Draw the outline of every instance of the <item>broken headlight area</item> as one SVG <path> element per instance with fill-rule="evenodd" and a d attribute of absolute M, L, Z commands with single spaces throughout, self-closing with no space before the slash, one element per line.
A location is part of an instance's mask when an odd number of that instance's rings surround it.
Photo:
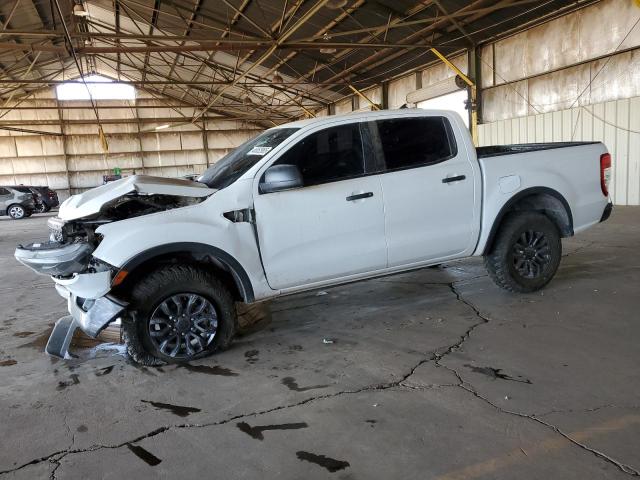
<path fill-rule="evenodd" d="M 94 249 L 91 245 L 85 242 L 77 242 L 66 244 L 55 242 L 45 242 L 41 243 L 33 243 L 25 245 L 17 245 L 15 252 L 15 257 L 18 261 L 39 274 L 57 277 L 66 277 L 76 273 L 90 271 L 92 260 L 91 255 Z"/>

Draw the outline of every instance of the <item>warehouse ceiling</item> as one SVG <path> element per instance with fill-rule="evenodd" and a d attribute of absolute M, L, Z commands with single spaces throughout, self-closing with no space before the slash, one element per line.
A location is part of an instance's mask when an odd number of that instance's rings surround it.
<path fill-rule="evenodd" d="M 111 0 L 1 0 L 0 9 L 0 98 L 4 98 L 4 107 L 46 86 L 83 75 L 97 74 L 132 83 L 149 94 L 195 106 L 194 121 L 207 113 L 249 119 L 259 116 L 278 122 L 306 115 L 342 97 L 436 60 L 429 48 L 434 47 L 448 55 L 581 7 L 594 1 L 491 0 Z"/>

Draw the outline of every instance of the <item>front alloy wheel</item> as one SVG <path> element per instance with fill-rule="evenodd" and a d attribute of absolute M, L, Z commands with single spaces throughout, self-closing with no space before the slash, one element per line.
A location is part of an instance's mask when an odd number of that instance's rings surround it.
<path fill-rule="evenodd" d="M 195 265 L 168 264 L 144 275 L 140 280 L 133 285 L 128 296 L 130 302 L 128 315 L 123 318 L 122 328 L 129 355 L 134 361 L 146 365 L 157 365 L 169 362 L 186 362 L 203 357 L 224 349 L 229 345 L 236 331 L 237 321 L 235 302 L 227 286 L 218 279 L 214 273 Z"/>
<path fill-rule="evenodd" d="M 203 296 L 192 293 L 181 293 L 170 296 L 159 304 L 154 311 L 148 324 L 149 335 L 153 344 L 161 353 L 177 360 L 188 359 L 206 350 L 215 337 L 218 324 L 218 316 L 214 305 Z"/>

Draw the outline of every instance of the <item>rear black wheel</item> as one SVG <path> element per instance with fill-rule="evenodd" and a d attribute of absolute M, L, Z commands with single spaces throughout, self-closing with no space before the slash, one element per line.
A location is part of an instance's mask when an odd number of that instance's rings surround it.
<path fill-rule="evenodd" d="M 123 321 L 123 330 L 129 354 L 135 361 L 147 365 L 155 365 L 165 362 L 186 362 L 209 355 L 228 346 L 235 334 L 237 321 L 234 301 L 226 287 L 208 272 L 191 266 L 171 265 L 158 270 L 145 277 L 132 289 L 132 317 Z"/>
<path fill-rule="evenodd" d="M 535 212 L 520 212 L 512 214 L 504 221 L 499 230 L 491 251 L 485 257 L 485 265 L 491 277 L 497 285 L 509 291 L 526 293 L 541 289 L 552 279 L 558 269 L 562 252 L 562 245 L 559 231 L 556 225 L 545 215 Z"/>
<path fill-rule="evenodd" d="M 40 203 L 35 205 L 35 212 L 38 213 L 44 213 L 48 211 L 48 207 L 44 203 Z"/>

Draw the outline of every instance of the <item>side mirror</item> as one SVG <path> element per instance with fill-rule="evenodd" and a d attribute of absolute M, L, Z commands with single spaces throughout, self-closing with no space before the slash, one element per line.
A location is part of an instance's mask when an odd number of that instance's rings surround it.
<path fill-rule="evenodd" d="M 263 179 L 259 185 L 259 189 L 260 193 L 271 193 L 279 191 L 302 187 L 304 186 L 302 176 L 297 166 L 293 165 L 283 164 L 281 165 L 274 165 L 268 168 L 264 174 Z"/>

